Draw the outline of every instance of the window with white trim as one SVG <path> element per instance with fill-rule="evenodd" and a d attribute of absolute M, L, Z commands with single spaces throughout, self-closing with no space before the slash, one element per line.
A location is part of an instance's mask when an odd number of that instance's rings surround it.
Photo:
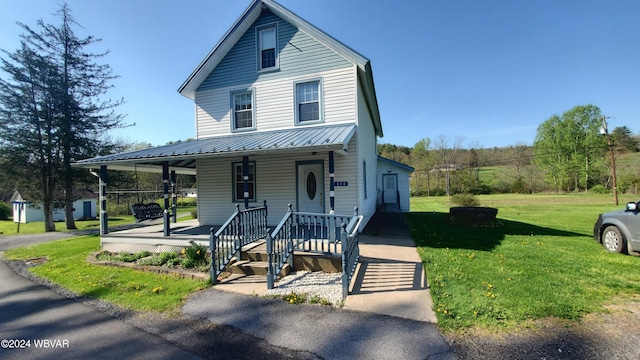
<path fill-rule="evenodd" d="M 367 189 L 367 171 L 366 162 L 367 161 L 363 160 L 362 174 L 363 180 L 363 184 L 364 198 L 366 199 L 368 198 Z"/>
<path fill-rule="evenodd" d="M 274 26 L 264 27 L 258 29 L 258 48 L 259 52 L 258 57 L 259 64 L 258 69 L 263 70 L 273 69 L 277 68 L 277 53 L 276 49 L 277 39 L 277 32 L 275 24 Z"/>
<path fill-rule="evenodd" d="M 300 82 L 295 84 L 295 107 L 296 123 L 317 122 L 322 120 L 322 102 L 321 100 L 322 88 L 320 80 L 312 80 L 314 81 Z"/>
<path fill-rule="evenodd" d="M 232 94 L 232 130 L 246 130 L 255 128 L 254 117 L 254 105 L 253 107 L 254 100 L 253 91 L 249 90 L 250 91 L 234 92 Z"/>
<path fill-rule="evenodd" d="M 244 201 L 244 184 L 243 167 L 241 162 L 237 163 L 232 163 L 233 181 L 232 179 L 233 187 L 233 201 L 236 202 Z M 248 197 L 249 201 L 256 201 L 256 193 L 255 170 L 255 161 L 249 161 L 248 181 Z"/>

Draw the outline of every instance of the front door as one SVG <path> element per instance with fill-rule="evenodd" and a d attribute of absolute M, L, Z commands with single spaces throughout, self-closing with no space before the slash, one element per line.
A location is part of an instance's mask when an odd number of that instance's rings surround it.
<path fill-rule="evenodd" d="M 297 165 L 297 189 L 298 211 L 302 212 L 319 213 L 324 213 L 324 180 L 323 163 L 304 163 Z"/>
<path fill-rule="evenodd" d="M 397 204 L 398 200 L 397 196 L 398 192 L 397 185 L 397 174 L 383 174 L 382 178 L 383 184 L 383 188 L 384 204 Z"/>

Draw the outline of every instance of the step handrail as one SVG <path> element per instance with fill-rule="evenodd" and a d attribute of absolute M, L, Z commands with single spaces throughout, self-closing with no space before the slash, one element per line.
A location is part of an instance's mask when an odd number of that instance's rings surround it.
<path fill-rule="evenodd" d="M 297 250 L 322 253 L 331 252 L 332 243 L 334 252 L 337 252 L 337 244 L 340 242 L 343 266 L 343 298 L 346 297 L 344 287 L 348 295 L 349 283 L 356 269 L 359 258 L 358 232 L 363 219 L 363 215 L 358 215 L 358 210 L 356 206 L 353 216 L 346 215 L 294 212 L 290 203 L 288 210 L 276 228 L 267 235 L 268 272 L 267 277 L 267 289 L 273 289 L 278 275 L 287 263 L 293 269 L 293 252 Z M 323 246 L 327 244 L 326 250 Z"/>
<path fill-rule="evenodd" d="M 267 218 L 268 212 L 266 200 L 265 199 L 263 206 L 245 209 L 241 210 L 238 203 L 234 212 L 224 224 L 215 233 L 213 226 L 210 230 L 210 243 L 211 259 L 210 278 L 212 283 L 216 285 L 218 275 L 225 269 L 234 257 L 240 260 L 242 247 L 266 238 L 269 231 L 267 224 Z"/>
<path fill-rule="evenodd" d="M 356 214 L 348 224 L 344 224 L 341 234 L 342 242 L 342 274 L 341 278 L 342 286 L 342 299 L 345 300 L 349 293 L 350 284 L 358 265 L 360 259 L 359 244 L 358 236 L 360 227 L 364 217 Z"/>

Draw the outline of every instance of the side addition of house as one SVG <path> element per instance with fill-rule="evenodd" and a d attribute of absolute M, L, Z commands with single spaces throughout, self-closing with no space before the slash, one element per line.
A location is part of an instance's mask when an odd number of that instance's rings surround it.
<path fill-rule="evenodd" d="M 383 135 L 370 61 L 358 53 L 273 1 L 255 0 L 182 84 L 178 92 L 194 101 L 196 140 L 148 149 L 99 157 L 78 162 L 75 166 L 117 170 L 162 171 L 168 183 L 175 172 L 197 174 L 197 193 L 198 219 L 201 225 L 222 225 L 239 203 L 244 207 L 261 206 L 265 200 L 269 207 L 269 222 L 276 224 L 291 204 L 293 209 L 298 212 L 353 214 L 355 207 L 364 218 L 363 226 L 373 215 L 382 200 L 383 182 L 396 187 L 385 197 L 384 203 L 396 202 L 400 210 L 408 211 L 408 190 L 398 186 L 397 177 L 391 178 L 391 169 L 396 169 L 398 164 L 386 163 L 379 172 L 380 160 L 377 154 L 377 138 Z"/>

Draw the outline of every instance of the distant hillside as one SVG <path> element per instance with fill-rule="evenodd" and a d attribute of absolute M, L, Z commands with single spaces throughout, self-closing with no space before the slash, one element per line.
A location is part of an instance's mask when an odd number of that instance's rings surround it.
<path fill-rule="evenodd" d="M 413 195 L 436 195 L 446 193 L 446 168 L 459 170 L 449 172 L 450 192 L 495 193 L 556 191 L 545 180 L 545 173 L 534 165 L 534 152 L 532 146 L 520 145 L 499 148 L 461 149 L 432 149 L 417 152 L 412 148 L 382 143 L 379 147 L 379 155 L 414 167 L 415 171 L 411 179 L 411 190 Z M 637 193 L 640 186 L 640 152 L 630 152 L 628 153 L 616 153 L 616 168 L 619 190 Z M 611 180 L 608 176 L 610 164 L 608 158 L 603 160 L 602 177 L 599 183 L 606 188 L 611 189 Z"/>

